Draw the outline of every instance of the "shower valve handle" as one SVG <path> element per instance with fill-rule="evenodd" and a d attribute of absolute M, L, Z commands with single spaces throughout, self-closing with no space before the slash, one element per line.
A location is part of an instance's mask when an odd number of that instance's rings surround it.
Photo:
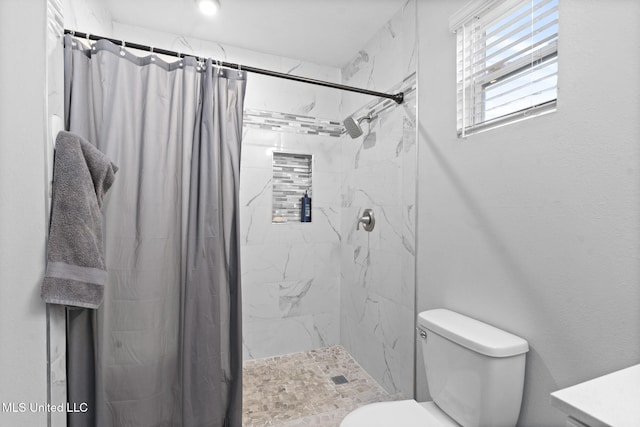
<path fill-rule="evenodd" d="M 357 225 L 357 230 L 361 229 L 360 228 L 360 223 L 362 223 L 365 231 L 370 232 L 374 229 L 375 225 L 375 220 L 374 215 L 372 209 L 365 209 L 362 215 L 358 220 Z"/>

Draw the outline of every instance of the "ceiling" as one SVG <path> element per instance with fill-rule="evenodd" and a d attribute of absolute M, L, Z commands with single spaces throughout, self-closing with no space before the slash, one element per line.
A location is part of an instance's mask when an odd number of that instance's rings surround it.
<path fill-rule="evenodd" d="M 348 63 L 388 20 L 397 13 L 407 0 L 220 0 L 222 7 L 218 14 L 212 17 L 206 17 L 199 12 L 194 0 L 103 0 L 114 21 L 202 39 L 276 55 L 337 67 L 341 67 Z"/>

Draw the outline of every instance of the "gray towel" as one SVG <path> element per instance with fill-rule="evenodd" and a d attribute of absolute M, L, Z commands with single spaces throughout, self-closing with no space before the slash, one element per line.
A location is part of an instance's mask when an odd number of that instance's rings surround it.
<path fill-rule="evenodd" d="M 114 181 L 117 169 L 103 153 L 85 139 L 71 133 L 62 131 L 57 135 L 54 162 L 53 189 L 50 227 L 47 250 L 47 267 L 41 290 L 41 297 L 45 302 L 87 308 L 98 308 L 102 301 L 107 275 L 104 258 L 101 209 L 104 197 Z"/>

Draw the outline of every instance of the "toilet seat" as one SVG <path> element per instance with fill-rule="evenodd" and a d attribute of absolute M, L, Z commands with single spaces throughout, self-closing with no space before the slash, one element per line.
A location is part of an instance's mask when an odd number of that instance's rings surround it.
<path fill-rule="evenodd" d="M 345 417 L 339 427 L 393 427 L 397 426 L 408 427 L 459 427 L 461 426 L 448 416 L 433 402 L 429 402 L 419 403 L 414 400 L 402 400 L 404 401 L 381 402 L 363 406 L 353 411 Z"/>

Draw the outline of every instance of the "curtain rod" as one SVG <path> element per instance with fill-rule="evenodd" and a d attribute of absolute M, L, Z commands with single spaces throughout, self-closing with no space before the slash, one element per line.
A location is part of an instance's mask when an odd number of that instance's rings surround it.
<path fill-rule="evenodd" d="M 404 92 L 399 92 L 395 94 L 391 94 L 339 84 L 293 75 L 283 73 L 270 70 L 247 66 L 240 64 L 218 61 L 217 63 L 227 68 L 242 70 L 249 72 L 280 78 L 347 91 L 394 100 L 396 103 L 401 104 L 404 99 Z M 176 57 L 193 56 L 174 51 L 158 48 L 148 46 L 87 33 L 78 32 L 73 30 L 65 29 L 64 33 L 70 35 L 95 41 L 103 39 L 119 45 L 133 49 L 145 51 Z"/>

